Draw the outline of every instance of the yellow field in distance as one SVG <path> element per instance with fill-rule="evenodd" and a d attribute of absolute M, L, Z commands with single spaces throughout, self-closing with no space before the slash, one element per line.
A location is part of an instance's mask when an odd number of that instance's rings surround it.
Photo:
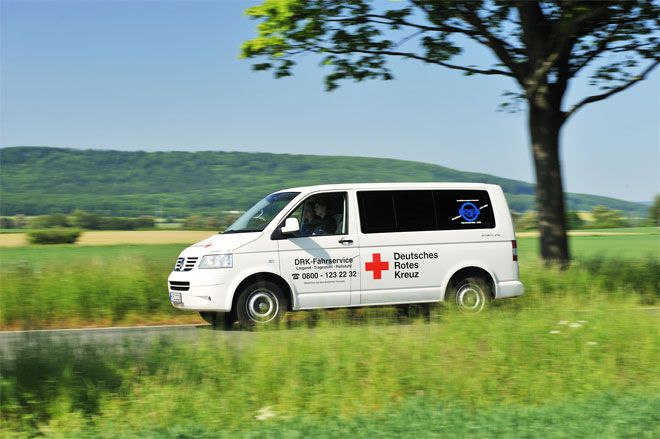
<path fill-rule="evenodd" d="M 202 240 L 214 234 L 214 231 L 207 231 L 158 230 L 154 231 L 87 231 L 82 233 L 78 241 L 75 245 L 106 245 L 129 244 L 191 244 Z M 10 234 L 0 234 L 0 247 L 17 247 L 29 245 L 26 233 L 12 233 Z"/>

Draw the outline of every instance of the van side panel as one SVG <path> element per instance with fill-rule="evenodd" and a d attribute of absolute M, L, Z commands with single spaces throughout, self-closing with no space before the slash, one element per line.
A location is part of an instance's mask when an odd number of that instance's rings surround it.
<path fill-rule="evenodd" d="M 491 274 L 497 292 L 499 281 L 517 281 L 517 265 L 513 261 L 511 240 L 515 239 L 510 214 L 501 187 L 485 184 L 480 190 L 487 190 L 492 206 L 496 227 L 489 228 L 377 233 L 360 233 L 359 237 L 362 263 L 360 303 L 367 305 L 436 301 L 443 300 L 448 281 L 460 269 L 468 267 L 479 267 Z M 449 212 L 454 216 L 458 212 Z"/>
<path fill-rule="evenodd" d="M 458 242 L 444 243 L 436 238 L 436 242 L 423 244 L 415 243 L 363 246 L 363 254 L 361 304 L 379 304 L 401 302 L 413 302 L 436 301 L 443 299 L 447 284 L 452 275 L 464 267 L 480 267 L 492 275 L 495 284 L 502 280 L 515 280 L 511 262 L 511 245 L 510 241 L 488 242 Z M 366 267 L 369 262 L 379 259 L 380 273 L 372 271 L 373 265 Z M 402 256 L 409 257 L 418 259 L 402 259 Z"/>

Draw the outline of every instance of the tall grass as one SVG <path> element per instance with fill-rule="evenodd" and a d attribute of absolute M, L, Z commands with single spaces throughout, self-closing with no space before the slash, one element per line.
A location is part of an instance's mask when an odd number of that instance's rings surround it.
<path fill-rule="evenodd" d="M 166 279 L 171 269 L 170 265 L 142 256 L 132 256 L 106 260 L 98 257 L 83 261 L 61 262 L 40 265 L 23 262 L 2 265 L 1 269 L 2 305 L 0 309 L 0 322 L 6 326 L 20 326 L 24 328 L 36 328 L 58 324 L 95 323 L 119 323 L 136 317 L 147 321 L 159 317 L 177 315 L 168 300 Z"/>
<path fill-rule="evenodd" d="M 34 328 L 96 324 L 118 324 L 137 321 L 152 322 L 178 318 L 195 318 L 193 314 L 176 310 L 169 304 L 166 279 L 171 269 L 171 259 L 146 255 L 117 253 L 110 258 L 95 256 L 83 259 L 68 259 L 38 263 L 23 261 L 3 263 L 0 269 L 1 304 L 0 309 L 0 326 L 16 328 Z M 521 279 L 525 285 L 526 293 L 521 300 L 513 301 L 520 306 L 550 306 L 555 297 L 565 295 L 580 303 L 601 299 L 609 295 L 621 296 L 641 304 L 655 304 L 660 298 L 660 261 L 654 258 L 618 260 L 593 258 L 578 260 L 566 271 L 545 268 L 535 260 L 521 261 Z M 495 306 L 512 306 L 505 301 Z"/>
<path fill-rule="evenodd" d="M 446 312 L 433 316 L 428 323 L 419 318 L 403 325 L 381 315 L 375 322 L 367 316 L 362 321 L 321 318 L 313 329 L 303 325 L 292 329 L 241 334 L 242 338 L 228 337 L 221 331 L 200 331 L 199 340 L 192 344 L 177 340 L 161 339 L 150 346 L 125 344 L 117 346 L 75 346 L 54 342 L 40 343 L 26 339 L 14 346 L 15 352 L 2 358 L 2 423 L 8 430 L 32 433 L 58 433 L 65 437 L 90 431 L 109 437 L 149 435 L 186 426 L 193 432 L 216 434 L 263 428 L 256 417 L 268 413 L 274 426 L 307 419 L 315 425 L 333 419 L 367 418 L 417 400 L 416 405 L 441 404 L 448 412 L 472 417 L 482 413 L 504 413 L 506 407 L 565 407 L 587 405 L 608 396 L 614 400 L 629 396 L 634 401 L 660 402 L 660 376 L 656 360 L 660 357 L 660 337 L 656 315 L 614 298 L 577 311 L 568 296 L 546 309 L 495 308 L 475 317 Z M 443 420 L 454 429 L 464 425 L 461 418 Z M 623 421 L 636 424 L 632 416 Z"/>
<path fill-rule="evenodd" d="M 613 260 L 603 257 L 580 257 L 566 272 L 544 266 L 532 258 L 523 259 L 520 272 L 527 293 L 520 298 L 495 302 L 493 307 L 474 317 L 435 307 L 428 318 L 402 318 L 391 308 L 294 313 L 279 329 L 246 333 L 200 330 L 198 339 L 160 339 L 152 343 L 127 340 L 117 344 L 69 344 L 56 340 L 25 338 L 4 350 L 0 362 L 0 436 L 105 437 L 306 437 L 324 435 L 329 437 L 403 435 L 450 437 L 585 437 L 657 437 L 660 408 L 660 330 L 657 311 L 643 305 L 660 302 L 658 257 Z M 0 323 L 4 326 L 33 328 L 47 326 L 125 322 L 142 315 L 147 320 L 182 314 L 167 301 L 166 280 L 178 248 L 147 246 L 98 249 L 15 250 L 13 259 L 2 257 Z"/>

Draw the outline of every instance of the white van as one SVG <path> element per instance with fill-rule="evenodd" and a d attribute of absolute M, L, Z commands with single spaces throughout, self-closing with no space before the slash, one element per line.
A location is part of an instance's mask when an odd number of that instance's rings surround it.
<path fill-rule="evenodd" d="M 177 308 L 199 311 L 204 319 L 215 324 L 228 324 L 237 320 L 245 326 L 275 321 L 286 311 L 380 305 L 402 305 L 450 300 L 463 312 L 479 312 L 489 300 L 522 295 L 524 289 L 519 277 L 516 242 L 512 221 L 503 191 L 498 185 L 466 183 L 395 183 L 391 184 L 352 184 L 313 186 L 287 189 L 269 195 L 257 203 L 223 232 L 186 248 L 180 255 L 168 280 L 171 303 Z"/>

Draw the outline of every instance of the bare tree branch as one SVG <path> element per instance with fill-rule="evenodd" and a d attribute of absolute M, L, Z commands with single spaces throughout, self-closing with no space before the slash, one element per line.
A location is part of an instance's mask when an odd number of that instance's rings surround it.
<path fill-rule="evenodd" d="M 621 92 L 641 81 L 656 67 L 660 64 L 660 60 L 657 59 L 647 67 L 640 75 L 636 76 L 629 81 L 604 93 L 597 95 L 593 95 L 585 98 L 573 106 L 568 111 L 564 113 L 564 121 L 571 117 L 579 109 L 588 104 L 600 101 L 608 98 L 613 95 Z"/>
<path fill-rule="evenodd" d="M 367 14 L 366 17 L 369 18 L 378 18 L 388 20 L 389 24 L 393 24 L 401 26 L 413 27 L 429 31 L 438 31 L 452 33 L 462 33 L 468 35 L 475 32 L 473 29 L 466 29 L 461 27 L 453 26 L 446 24 L 431 26 L 412 23 L 402 19 L 393 19 L 382 15 L 374 14 Z"/>
<path fill-rule="evenodd" d="M 464 7 L 459 5 L 458 9 L 462 17 L 465 21 L 473 26 L 487 39 L 488 45 L 502 62 L 508 67 L 511 72 L 508 76 L 514 77 L 522 86 L 525 73 L 520 63 L 516 62 L 508 51 L 504 42 L 491 33 L 476 13 Z"/>
<path fill-rule="evenodd" d="M 419 34 L 426 32 L 435 32 L 458 33 L 465 35 L 481 44 L 487 44 L 487 40 L 480 35 L 475 29 L 470 29 L 444 24 L 437 26 L 432 26 L 409 22 L 404 20 L 398 20 L 378 14 L 367 14 L 362 17 L 370 18 L 364 22 L 375 24 L 390 26 L 394 25 L 414 28 L 420 30 Z M 325 19 L 326 22 L 334 22 L 346 24 L 355 23 L 355 18 L 351 17 L 342 17 L 334 19 Z M 379 21 L 381 20 L 388 20 L 386 21 Z"/>
<path fill-rule="evenodd" d="M 582 62 L 576 64 L 571 67 L 571 71 L 573 75 L 577 74 L 579 71 L 585 67 L 599 55 L 605 51 L 610 41 L 609 39 L 603 39 L 599 41 L 598 46 L 594 49 L 584 54 Z"/>
<path fill-rule="evenodd" d="M 392 46 L 395 49 L 397 49 L 410 40 L 424 33 L 425 32 L 421 30 L 413 33 L 403 38 L 396 43 Z"/>
<path fill-rule="evenodd" d="M 451 69 L 462 71 L 473 74 L 498 75 L 514 77 L 512 73 L 507 71 L 496 69 L 483 69 L 452 64 L 442 61 L 432 59 L 413 53 L 388 50 L 353 49 L 343 51 L 320 46 L 315 46 L 314 49 L 327 53 L 343 55 L 357 53 L 391 56 L 419 60 L 427 63 L 439 65 Z"/>
<path fill-rule="evenodd" d="M 475 32 L 473 29 L 467 29 L 448 25 L 432 26 L 414 23 L 401 19 L 394 19 L 383 15 L 373 14 L 366 14 L 359 17 L 360 19 L 367 18 L 367 20 L 361 21 L 360 24 L 366 23 L 372 23 L 390 26 L 395 25 L 416 28 L 424 31 L 435 32 L 460 33 L 468 35 Z M 355 17 L 338 17 L 340 18 L 325 19 L 326 22 L 337 22 L 347 24 L 356 24 L 357 22 Z"/>

